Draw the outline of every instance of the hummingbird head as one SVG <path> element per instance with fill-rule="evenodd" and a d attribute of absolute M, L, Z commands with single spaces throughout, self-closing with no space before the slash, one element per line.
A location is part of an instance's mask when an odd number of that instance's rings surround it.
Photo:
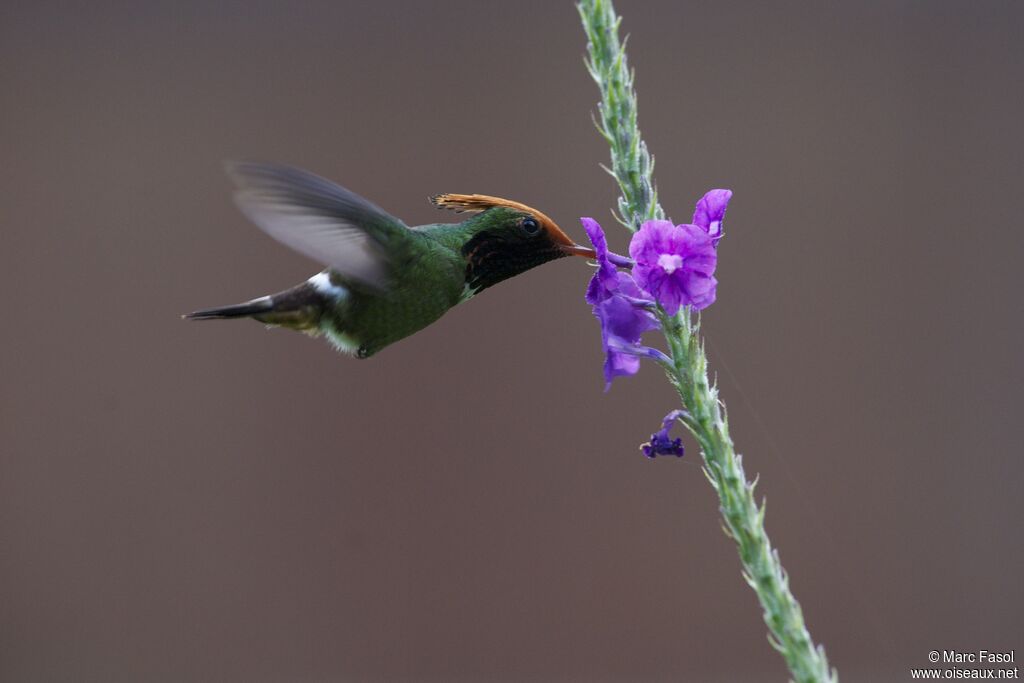
<path fill-rule="evenodd" d="M 471 211 L 481 213 L 465 222 L 470 229 L 468 239 L 462 247 L 462 254 L 467 260 L 466 283 L 476 292 L 549 261 L 568 256 L 596 257 L 594 250 L 577 244 L 562 231 L 554 221 L 541 212 L 518 202 L 486 195 L 441 194 L 430 199 L 436 206 L 458 212 Z"/>

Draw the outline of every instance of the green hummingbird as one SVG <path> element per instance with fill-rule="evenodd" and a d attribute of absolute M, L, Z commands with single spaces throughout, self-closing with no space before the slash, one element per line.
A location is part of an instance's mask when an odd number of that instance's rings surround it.
<path fill-rule="evenodd" d="M 237 185 L 235 202 L 247 217 L 270 236 L 327 267 L 296 287 L 239 304 L 196 311 L 183 317 L 194 320 L 252 318 L 270 326 L 279 326 L 326 338 L 337 350 L 363 359 L 435 322 L 449 309 L 493 285 L 549 261 L 568 256 L 596 257 L 592 249 L 576 244 L 547 215 L 518 202 L 485 195 L 442 194 L 430 198 L 436 207 L 475 214 L 460 223 L 409 227 L 368 200 L 317 175 L 289 166 L 248 162 L 228 163 L 227 172 Z"/>

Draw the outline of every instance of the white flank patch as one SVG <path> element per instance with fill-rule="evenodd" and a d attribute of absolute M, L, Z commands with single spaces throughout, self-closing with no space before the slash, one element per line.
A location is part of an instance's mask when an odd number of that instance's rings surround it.
<path fill-rule="evenodd" d="M 348 293 L 347 289 L 332 282 L 328 273 L 324 271 L 310 277 L 308 281 L 319 293 L 336 298 L 344 298 Z"/>
<path fill-rule="evenodd" d="M 354 355 L 358 352 L 360 345 L 358 341 L 348 334 L 338 331 L 331 325 L 324 325 L 322 328 L 329 341 L 338 351 L 352 355 Z"/>

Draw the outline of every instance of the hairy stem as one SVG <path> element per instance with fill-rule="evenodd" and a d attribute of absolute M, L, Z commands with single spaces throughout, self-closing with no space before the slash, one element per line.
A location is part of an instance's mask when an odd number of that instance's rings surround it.
<path fill-rule="evenodd" d="M 836 672 L 830 668 L 823 647 L 814 644 L 805 625 L 801 609 L 790 589 L 788 577 L 764 529 L 764 504 L 758 505 L 754 493 L 756 481 L 749 481 L 729 435 L 724 404 L 719 400 L 717 388 L 708 381 L 707 360 L 699 334 L 699 320 L 686 308 L 674 316 L 659 315 L 669 350 L 670 363 L 662 363 L 668 377 L 676 388 L 686 412 L 681 419 L 700 446 L 706 476 L 719 497 L 725 532 L 737 545 L 745 579 L 758 596 L 769 632 L 769 641 L 784 657 L 793 680 L 799 683 L 822 683 L 838 681 Z M 595 124 L 610 146 L 612 166 L 609 170 L 618 183 L 621 194 L 618 204 L 620 219 L 632 232 L 645 220 L 664 217 L 653 183 L 653 164 L 638 129 L 636 96 L 633 86 L 633 73 L 627 66 L 624 42 L 619 41 L 618 29 L 621 21 L 609 0 L 582 0 L 578 6 L 588 42 L 587 67 L 602 92 Z"/>
<path fill-rule="evenodd" d="M 619 40 L 618 31 L 621 18 L 616 15 L 610 2 L 583 2 L 578 5 L 587 37 L 588 57 L 586 63 L 589 72 L 600 88 L 601 96 L 595 123 L 599 131 L 608 143 L 611 151 L 611 168 L 606 170 L 616 179 L 621 195 L 618 201 L 620 220 L 630 231 L 635 231 L 644 220 L 664 218 L 653 182 L 653 161 L 640 134 L 637 124 L 637 101 L 633 85 L 634 75 L 628 66 L 623 42 Z"/>

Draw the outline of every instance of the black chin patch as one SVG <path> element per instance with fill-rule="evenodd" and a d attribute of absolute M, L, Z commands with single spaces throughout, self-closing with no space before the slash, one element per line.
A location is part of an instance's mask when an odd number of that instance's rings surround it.
<path fill-rule="evenodd" d="M 547 262 L 566 256 L 566 254 L 542 235 L 525 239 L 509 239 L 493 232 L 486 230 L 477 234 L 463 246 L 462 253 L 467 262 L 465 279 L 468 286 L 474 290 L 479 291 Z"/>

